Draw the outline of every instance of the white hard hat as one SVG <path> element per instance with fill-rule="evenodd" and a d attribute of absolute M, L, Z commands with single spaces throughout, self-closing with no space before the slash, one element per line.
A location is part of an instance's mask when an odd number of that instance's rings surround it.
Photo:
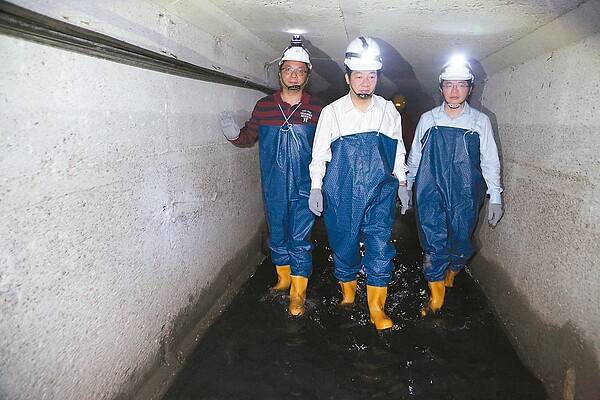
<path fill-rule="evenodd" d="M 445 64 L 439 76 L 439 83 L 445 80 L 464 80 L 473 83 L 474 77 L 472 73 L 472 69 L 470 64 L 462 57 L 455 57 Z"/>
<path fill-rule="evenodd" d="M 285 49 L 279 63 L 280 67 L 284 61 L 297 61 L 306 63 L 309 69 L 312 69 L 312 65 L 310 62 L 310 57 L 308 52 L 302 43 L 300 35 L 293 35 L 292 39 L 289 46 Z"/>
<path fill-rule="evenodd" d="M 371 38 L 361 36 L 351 41 L 348 45 L 346 50 L 344 63 L 350 70 L 367 71 L 380 70 L 382 67 L 382 61 L 378 44 Z"/>

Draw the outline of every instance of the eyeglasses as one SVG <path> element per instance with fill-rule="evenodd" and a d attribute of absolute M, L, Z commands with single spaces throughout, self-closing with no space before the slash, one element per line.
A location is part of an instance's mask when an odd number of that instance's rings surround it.
<path fill-rule="evenodd" d="M 468 88 L 470 85 L 466 82 L 461 82 L 453 83 L 449 82 L 445 82 L 441 84 L 444 89 L 450 89 L 454 88 L 463 89 Z"/>
<path fill-rule="evenodd" d="M 291 74 L 296 73 L 297 76 L 305 76 L 308 72 L 306 69 L 300 68 L 287 67 L 283 67 L 281 70 L 284 74 L 289 75 L 293 75 Z"/>

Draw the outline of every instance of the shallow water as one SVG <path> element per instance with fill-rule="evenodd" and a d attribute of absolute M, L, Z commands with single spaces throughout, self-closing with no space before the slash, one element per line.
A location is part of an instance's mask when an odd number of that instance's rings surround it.
<path fill-rule="evenodd" d="M 340 308 L 341 291 L 333 273 L 333 264 L 322 219 L 318 219 L 313 232 L 315 247 L 313 254 L 314 271 L 309 281 L 305 316 L 295 318 L 287 316 L 288 297 L 285 293 L 273 294 L 268 289 L 277 281 L 274 266 L 268 259 L 259 266 L 232 303 L 208 330 L 165 396 L 163 400 L 204 399 L 256 399 L 265 400 L 296 399 L 461 399 L 507 399 L 526 400 L 547 399 L 544 387 L 522 364 L 491 311 L 482 292 L 470 276 L 463 271 L 456 277 L 454 287 L 447 290 L 443 311 L 433 316 L 421 317 L 419 311 L 427 301 L 428 290 L 420 268 L 422 253 L 418 242 L 413 212 L 404 216 L 396 215 L 393 239 L 398 252 L 394 260 L 394 276 L 388 288 L 386 311 L 396 325 L 390 330 L 378 332 L 369 321 L 364 275 L 359 278 L 356 302 L 352 308 Z"/>

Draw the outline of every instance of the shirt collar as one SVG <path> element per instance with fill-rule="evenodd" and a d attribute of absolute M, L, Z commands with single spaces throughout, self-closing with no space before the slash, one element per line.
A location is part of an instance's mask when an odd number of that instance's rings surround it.
<path fill-rule="evenodd" d="M 455 119 L 460 117 L 464 115 L 468 117 L 471 113 L 471 108 L 468 103 L 468 102 L 465 101 L 463 109 L 461 112 Z M 439 110 L 439 116 L 445 116 L 449 118 L 445 111 L 446 102 L 444 101 L 442 105 Z"/>
<path fill-rule="evenodd" d="M 273 96 L 276 102 L 282 106 L 288 104 L 282 99 L 281 95 L 282 91 L 280 90 L 273 94 Z M 310 103 L 310 95 L 305 91 L 303 91 L 300 101 L 302 104 L 306 104 Z M 289 106 L 293 106 L 293 103 L 292 105 Z"/>

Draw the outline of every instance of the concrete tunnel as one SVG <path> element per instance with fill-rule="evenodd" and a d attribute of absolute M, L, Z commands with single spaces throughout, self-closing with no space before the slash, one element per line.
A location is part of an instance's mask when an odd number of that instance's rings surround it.
<path fill-rule="evenodd" d="M 257 148 L 241 149 L 229 145 L 220 132 L 217 115 L 223 110 L 231 110 L 240 124 L 247 119 L 256 101 L 278 85 L 274 63 L 291 36 L 282 31 L 273 47 L 245 28 L 250 22 L 234 18 L 223 9 L 283 6 L 282 21 L 304 18 L 296 2 L 201 1 L 196 2 L 134 0 L 99 2 L 14 0 L 0 3 L 0 130 L 2 141 L 0 153 L 0 399 L 91 399 L 150 398 L 171 381 L 195 343 L 265 256 L 261 250 L 265 234 Z M 572 2 L 536 27 L 477 59 L 486 91 L 475 96 L 493 121 L 501 154 L 506 215 L 495 229 L 480 225 L 475 235 L 482 248 L 469 265 L 469 273 L 478 282 L 523 362 L 546 385 L 550 399 L 600 399 L 600 149 L 598 107 L 600 100 L 600 0 Z M 428 55 L 427 46 L 418 52 L 437 61 L 412 65 L 415 86 L 402 88 L 416 106 L 410 110 L 415 121 L 426 108 L 439 103 L 434 82 L 443 54 Z M 330 37 L 333 50 L 319 50 L 317 33 L 305 33 L 314 48 L 332 60 L 339 58 L 350 38 L 370 31 L 356 24 L 371 7 L 391 6 L 392 2 L 345 2 L 346 36 Z M 314 91 L 336 98 L 328 73 L 323 62 L 312 85 Z M 528 2 L 480 1 L 467 5 L 473 9 L 526 7 Z M 394 95 L 394 74 L 387 75 L 382 89 L 384 97 Z M 446 0 L 420 9 L 424 18 L 438 4 L 453 10 Z M 398 51 L 399 44 L 388 39 L 384 44 Z M 418 35 L 404 35 L 407 42 L 420 40 Z M 187 21 L 203 17 L 204 25 Z M 546 8 L 560 2 L 545 1 Z"/>

